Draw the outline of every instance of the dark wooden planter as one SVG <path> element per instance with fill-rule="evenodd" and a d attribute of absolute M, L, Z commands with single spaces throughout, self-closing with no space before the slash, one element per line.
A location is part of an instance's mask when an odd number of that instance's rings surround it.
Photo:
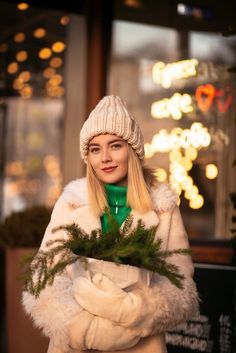
<path fill-rule="evenodd" d="M 20 264 L 19 266 L 20 258 L 25 254 L 34 251 L 35 249 L 24 248 L 6 249 L 6 310 L 7 332 L 7 349 L 8 353 L 47 353 L 48 341 L 45 337 L 44 338 L 38 329 L 33 326 L 33 322 L 25 313 L 21 304 L 22 289 L 22 285 L 17 278 L 20 272 Z"/>

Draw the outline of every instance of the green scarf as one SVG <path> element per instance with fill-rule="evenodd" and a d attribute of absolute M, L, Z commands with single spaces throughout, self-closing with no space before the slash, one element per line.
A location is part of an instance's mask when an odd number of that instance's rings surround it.
<path fill-rule="evenodd" d="M 113 217 L 119 225 L 120 226 L 125 220 L 131 211 L 131 207 L 127 207 L 127 187 L 125 186 L 120 186 L 109 184 L 105 184 L 105 189 L 110 212 Z M 107 213 L 104 213 L 101 217 L 102 232 L 108 232 L 109 230 L 109 226 L 108 217 Z"/>

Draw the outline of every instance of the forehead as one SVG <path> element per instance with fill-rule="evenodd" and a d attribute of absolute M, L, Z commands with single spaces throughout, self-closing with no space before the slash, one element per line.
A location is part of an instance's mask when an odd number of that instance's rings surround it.
<path fill-rule="evenodd" d="M 114 141 L 124 141 L 124 139 L 115 135 L 109 134 L 101 134 L 99 135 L 94 137 L 89 141 L 89 145 L 94 144 L 105 144 L 110 143 Z"/>

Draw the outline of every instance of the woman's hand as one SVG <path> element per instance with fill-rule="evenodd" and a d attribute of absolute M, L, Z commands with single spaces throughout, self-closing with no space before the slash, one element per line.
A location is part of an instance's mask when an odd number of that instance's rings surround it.
<path fill-rule="evenodd" d="M 121 326 L 117 325 L 110 321 L 97 316 L 95 316 L 83 309 L 81 312 L 73 317 L 69 321 L 66 325 L 66 329 L 68 337 L 68 343 L 70 348 L 76 351 L 80 350 L 87 350 L 89 349 L 105 351 L 121 350 L 130 348 L 137 344 L 140 339 L 139 333 L 135 330 L 125 328 Z"/>
<path fill-rule="evenodd" d="M 112 281 L 102 274 L 98 273 L 93 277 L 91 281 L 83 277 L 79 277 L 75 280 L 72 288 L 73 294 L 78 303 L 87 311 L 95 315 L 112 321 L 120 325 L 128 327 L 135 326 L 139 321 L 144 319 L 143 315 L 142 315 L 144 303 L 141 296 L 132 292 L 127 292 L 122 289 Z"/>

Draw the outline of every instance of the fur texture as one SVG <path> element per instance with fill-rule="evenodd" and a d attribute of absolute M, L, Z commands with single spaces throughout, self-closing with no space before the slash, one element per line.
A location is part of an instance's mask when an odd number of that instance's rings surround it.
<path fill-rule="evenodd" d="M 135 336 L 143 337 L 155 335 L 156 347 L 162 347 L 156 352 L 161 353 L 166 352 L 163 336 L 165 331 L 178 323 L 186 320 L 194 315 L 198 307 L 198 297 L 195 285 L 192 279 L 193 269 L 191 257 L 182 255 L 175 255 L 171 260 L 185 276 L 184 289 L 180 290 L 169 282 L 169 280 L 164 277 L 154 275 L 150 287 L 144 287 L 136 293 L 142 298 L 142 307 L 139 320 L 133 329 Z M 72 295 L 72 281 L 70 275 L 70 268 L 67 272 L 57 277 L 52 286 L 48 286 L 41 294 L 39 298 L 35 299 L 28 293 L 23 293 L 23 304 L 26 311 L 33 319 L 36 326 L 42 328 L 45 335 L 50 337 L 56 350 L 59 346 L 63 352 L 70 353 L 68 333 L 66 327 L 69 321 L 81 312 L 81 308 Z M 158 225 L 156 237 L 163 239 L 162 248 L 168 250 L 188 247 L 188 240 L 177 205 L 177 195 L 166 185 L 161 183 L 158 187 L 150 192 L 155 209 L 141 216 L 134 211 L 131 212 L 133 216 L 134 224 L 141 218 L 145 226 Z M 72 182 L 66 186 L 62 195 L 55 206 L 50 223 L 46 231 L 42 244 L 53 237 L 51 229 L 58 225 L 75 222 L 87 232 L 100 227 L 100 220 L 93 215 L 88 204 L 86 179 L 84 178 Z M 128 351 L 133 353 L 140 352 L 139 347 L 143 347 L 142 338 L 137 345 Z M 144 339 L 147 345 L 143 348 L 142 353 L 150 353 L 148 342 L 153 342 L 153 338 Z M 85 324 L 78 319 L 78 329 Z M 66 237 L 64 232 L 59 236 Z M 127 349 L 121 352 L 127 353 Z"/>

